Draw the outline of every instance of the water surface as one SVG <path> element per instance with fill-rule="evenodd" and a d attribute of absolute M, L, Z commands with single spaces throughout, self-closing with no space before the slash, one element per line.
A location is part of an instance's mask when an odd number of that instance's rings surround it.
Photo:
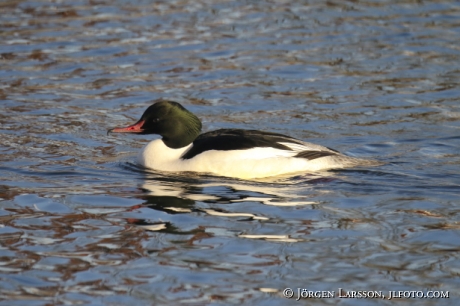
<path fill-rule="evenodd" d="M 284 288 L 319 290 L 389 290 L 449 291 L 450 299 L 398 299 L 399 303 L 416 301 L 419 305 L 452 305 L 458 296 L 460 265 L 459 213 L 460 169 L 460 47 L 460 3 L 453 1 L 328 1 L 295 2 L 287 1 L 51 1 L 7 1 L 0 4 L 0 153 L 0 305 L 154 305 L 199 304 L 290 305 L 296 303 L 281 296 Z M 170 98 L 182 103 L 202 119 L 205 131 L 221 128 L 241 128 L 269 130 L 324 145 L 354 156 L 378 159 L 387 164 L 378 168 L 346 170 L 254 181 L 206 176 L 145 171 L 135 165 L 135 154 L 152 136 L 105 135 L 108 128 L 130 124 L 157 98 Z M 395 300 L 334 298 L 302 301 L 309 304 L 345 305 L 392 304 Z"/>

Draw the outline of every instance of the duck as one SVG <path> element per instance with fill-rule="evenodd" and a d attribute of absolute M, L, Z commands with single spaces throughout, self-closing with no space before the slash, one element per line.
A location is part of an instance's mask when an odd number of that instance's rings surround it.
<path fill-rule="evenodd" d="M 223 129 L 202 133 L 202 123 L 198 117 L 177 102 L 163 99 L 159 99 L 149 106 L 137 122 L 128 126 L 109 129 L 107 133 L 129 133 L 142 135 L 155 134 L 162 136 L 150 142 L 140 151 L 137 158 L 140 165 L 147 168 L 164 172 L 191 172 L 243 179 L 265 178 L 283 175 L 293 175 L 303 172 L 314 172 L 341 168 L 377 166 L 383 164 L 377 161 L 348 156 L 330 148 L 324 146 L 302 141 L 289 136 L 277 133 L 247 129 Z"/>

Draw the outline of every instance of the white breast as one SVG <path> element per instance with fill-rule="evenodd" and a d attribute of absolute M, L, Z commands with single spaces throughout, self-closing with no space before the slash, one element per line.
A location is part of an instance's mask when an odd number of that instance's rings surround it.
<path fill-rule="evenodd" d="M 157 139 L 152 141 L 146 145 L 138 155 L 138 162 L 142 165 L 148 168 L 165 171 L 192 171 L 190 170 L 180 170 L 180 157 L 193 145 L 191 144 L 182 148 L 174 149 L 167 147 L 161 139 Z"/>

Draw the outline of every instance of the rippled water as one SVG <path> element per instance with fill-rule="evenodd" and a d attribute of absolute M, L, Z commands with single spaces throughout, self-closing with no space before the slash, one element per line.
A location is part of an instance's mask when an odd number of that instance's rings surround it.
<path fill-rule="evenodd" d="M 310 1 L 304 4 L 297 1 L 14 1 L 0 2 L 0 268 L 0 305 L 143 305 L 206 304 L 285 305 L 296 303 L 281 296 L 284 288 L 334 291 L 343 290 L 388 290 L 449 291 L 449 299 L 399 299 L 423 305 L 453 305 L 458 298 L 460 234 L 460 103 L 460 3 L 456 1 Z M 154 99 L 162 97 L 178 100 L 202 119 L 205 130 L 229 127 L 260 129 L 283 133 L 340 150 L 351 155 L 378 159 L 388 164 L 379 168 L 349 170 L 268 180 L 248 181 L 214 177 L 149 172 L 135 166 L 135 154 L 151 137 L 105 135 L 108 128 L 132 123 Z M 341 305 L 391 304 L 383 299 L 346 299 L 336 297 L 303 301 L 316 304 Z"/>

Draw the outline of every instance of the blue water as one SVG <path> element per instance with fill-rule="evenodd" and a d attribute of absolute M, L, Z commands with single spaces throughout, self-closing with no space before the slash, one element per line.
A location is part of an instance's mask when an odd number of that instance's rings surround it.
<path fill-rule="evenodd" d="M 312 1 L 305 3 L 282 1 L 166 1 L 26 1 L 0 3 L 0 261 L 0 305 L 195 305 L 288 305 L 301 303 L 320 305 L 380 305 L 416 303 L 420 305 L 455 305 L 460 277 L 460 197 L 460 47 L 460 2 L 364 1 Z M 106 135 L 108 128 L 132 124 L 157 97 L 177 100 L 201 118 L 205 131 L 221 128 L 242 128 L 274 131 L 333 148 L 350 155 L 381 160 L 387 164 L 378 168 L 342 170 L 319 174 L 249 181 L 192 174 L 158 173 L 137 167 L 134 156 L 152 136 Z M 389 291 L 448 292 L 449 298 L 403 298 L 388 300 Z M 339 287 L 346 291 L 382 291 L 386 298 L 339 298 Z M 306 298 L 296 302 L 299 288 L 314 291 L 335 291 L 332 298 Z M 290 300 L 282 295 L 285 288 L 292 288 L 294 295 Z"/>

